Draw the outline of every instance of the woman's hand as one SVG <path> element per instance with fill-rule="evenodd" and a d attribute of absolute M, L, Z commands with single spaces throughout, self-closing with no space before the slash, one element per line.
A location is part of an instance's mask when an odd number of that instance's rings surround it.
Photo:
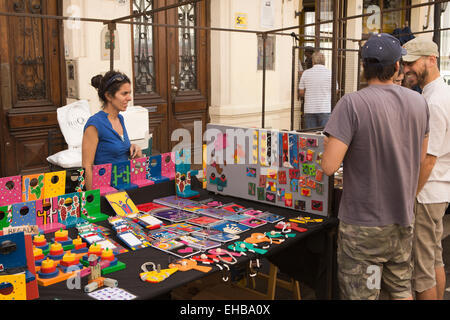
<path fill-rule="evenodd" d="M 142 157 L 142 150 L 138 145 L 132 144 L 130 148 L 130 159 L 133 159 Z"/>

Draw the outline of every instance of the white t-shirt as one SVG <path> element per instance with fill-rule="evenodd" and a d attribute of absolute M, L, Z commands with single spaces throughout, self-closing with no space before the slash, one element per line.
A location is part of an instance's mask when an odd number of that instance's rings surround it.
<path fill-rule="evenodd" d="M 299 89 L 305 90 L 305 94 L 304 113 L 331 113 L 331 85 L 332 75 L 330 70 L 329 70 L 323 65 L 316 64 L 311 68 L 304 71 L 300 80 Z"/>
<path fill-rule="evenodd" d="M 435 166 L 434 166 L 429 178 L 425 185 L 417 197 L 418 202 L 423 203 L 435 203 L 450 202 L 450 86 L 445 83 L 441 76 L 424 87 L 423 94 L 428 104 L 430 112 L 430 117 L 429 124 L 430 128 L 428 148 L 427 153 L 437 157 Z"/>

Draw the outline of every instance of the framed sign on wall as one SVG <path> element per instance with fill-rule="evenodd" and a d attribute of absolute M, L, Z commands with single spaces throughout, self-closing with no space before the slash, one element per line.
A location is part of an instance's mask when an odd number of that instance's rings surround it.
<path fill-rule="evenodd" d="M 266 70 L 275 70 L 275 36 L 267 36 L 266 43 Z M 264 43 L 263 39 L 261 35 L 258 35 L 258 42 L 257 49 L 258 47 L 257 66 L 257 70 L 263 70 L 263 61 L 264 51 L 263 47 Z"/>

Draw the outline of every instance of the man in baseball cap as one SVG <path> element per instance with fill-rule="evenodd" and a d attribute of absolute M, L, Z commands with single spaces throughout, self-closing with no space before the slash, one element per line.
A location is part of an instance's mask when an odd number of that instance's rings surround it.
<path fill-rule="evenodd" d="M 425 156 L 428 128 L 428 109 L 424 98 L 417 92 L 394 84 L 393 80 L 399 71 L 401 57 L 406 54 L 398 39 L 388 34 L 375 34 L 362 46 L 361 53 L 363 60 L 364 76 L 369 86 L 360 90 L 344 95 L 336 105 L 323 131 L 326 136 L 324 140 L 324 152 L 321 165 L 325 174 L 331 175 L 343 164 L 345 185 L 339 208 L 339 227 L 337 245 L 337 269 L 340 294 L 341 299 L 379 299 L 381 284 L 393 299 L 412 299 L 411 281 L 412 267 L 410 263 L 413 237 L 414 203 L 421 159 Z M 377 280 L 372 276 L 377 271 Z"/>
<path fill-rule="evenodd" d="M 408 53 L 403 58 L 405 76 L 417 80 L 418 85 L 423 89 L 422 93 L 428 104 L 430 115 L 429 127 L 430 125 L 429 142 L 426 156 L 421 166 L 415 205 L 415 226 L 413 248 L 414 268 L 412 280 L 417 299 L 423 299 L 442 300 L 446 283 L 446 279 L 442 255 L 442 236 L 443 224 L 442 219 L 450 201 L 450 87 L 445 83 L 440 75 L 437 60 L 439 53 L 437 44 L 423 37 L 419 37 L 407 42 L 404 46 Z"/>
<path fill-rule="evenodd" d="M 381 65 L 392 65 L 396 63 L 403 56 L 407 53 L 405 49 L 401 47 L 401 45 L 398 39 L 389 34 L 384 33 L 380 33 L 372 36 L 365 44 L 362 49 L 361 54 L 363 59 L 372 59 L 377 61 Z"/>
<path fill-rule="evenodd" d="M 402 59 L 405 67 L 405 73 L 406 79 L 409 83 L 410 86 L 419 85 L 423 89 L 426 81 L 424 77 L 427 77 L 430 63 L 434 64 L 432 61 L 439 57 L 439 51 L 436 43 L 423 37 L 419 37 L 409 41 L 403 46 L 407 53 Z"/>

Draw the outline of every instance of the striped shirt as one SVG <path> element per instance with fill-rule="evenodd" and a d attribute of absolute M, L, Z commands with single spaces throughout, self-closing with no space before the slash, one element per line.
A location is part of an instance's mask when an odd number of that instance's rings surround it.
<path fill-rule="evenodd" d="M 305 90 L 304 102 L 304 113 L 331 113 L 331 84 L 332 76 L 331 71 L 327 69 L 324 65 L 316 64 L 311 68 L 304 71 L 300 80 L 299 89 Z"/>

